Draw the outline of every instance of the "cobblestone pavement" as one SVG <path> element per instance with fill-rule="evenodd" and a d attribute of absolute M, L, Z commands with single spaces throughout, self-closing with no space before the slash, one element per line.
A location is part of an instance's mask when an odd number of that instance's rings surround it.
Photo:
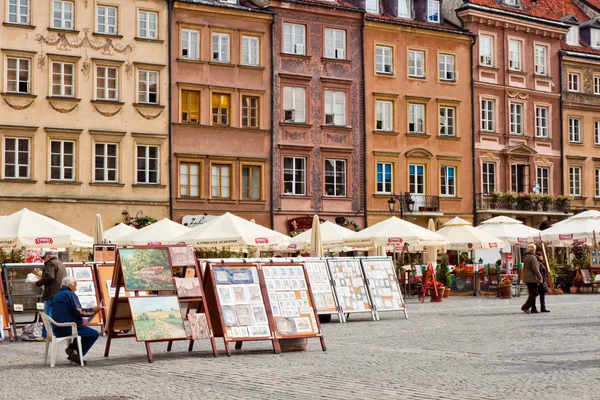
<path fill-rule="evenodd" d="M 187 352 L 186 343 L 175 343 L 172 353 L 167 353 L 165 343 L 153 343 L 154 363 L 147 363 L 143 344 L 131 339 L 114 340 L 109 358 L 103 358 L 105 339 L 101 338 L 87 356 L 88 364 L 84 369 L 68 362 L 61 348 L 55 369 L 42 365 L 43 343 L 20 342 L 0 344 L 0 399 L 78 399 L 82 400 L 175 399 L 448 399 L 598 399 L 600 368 L 599 346 L 600 295 L 568 295 L 548 297 L 547 304 L 552 313 L 525 315 L 519 309 L 525 297 L 508 300 L 482 297 L 452 297 L 439 304 L 419 303 L 415 298 L 407 300 L 410 319 L 404 320 L 400 313 L 383 313 L 379 323 L 354 314 L 347 324 L 332 323 L 322 325 L 328 349 L 323 353 L 317 339 L 309 340 L 307 351 L 274 355 L 267 342 L 245 343 L 243 350 L 213 358 L 207 342 L 196 342 L 194 352 Z M 220 350 L 224 349 L 222 340 L 217 340 Z"/>

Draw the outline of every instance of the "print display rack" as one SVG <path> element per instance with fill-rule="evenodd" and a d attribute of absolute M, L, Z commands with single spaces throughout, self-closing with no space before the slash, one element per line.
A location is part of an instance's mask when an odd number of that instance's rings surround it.
<path fill-rule="evenodd" d="M 332 285 L 332 281 L 329 269 L 327 265 L 327 260 L 315 258 L 313 259 L 307 258 L 302 260 L 305 265 L 314 299 L 314 305 L 319 315 L 337 315 L 339 323 L 345 322 L 344 315 L 339 306 L 337 297 Z M 295 261 L 298 262 L 297 258 Z"/>
<path fill-rule="evenodd" d="M 334 258 L 327 260 L 336 295 L 341 312 L 348 315 L 344 320 L 348 319 L 349 314 L 354 313 L 371 313 L 372 319 L 377 320 L 376 314 L 364 276 L 360 260 L 356 258 Z"/>
<path fill-rule="evenodd" d="M 405 306 L 403 297 L 395 271 L 392 259 L 388 258 L 361 258 L 361 262 L 375 313 L 378 321 L 380 319 L 379 312 L 400 311 L 404 313 L 405 319 L 409 318 Z"/>
<path fill-rule="evenodd" d="M 190 340 L 188 351 L 192 350 L 195 339 L 210 338 L 213 354 L 216 358 L 218 353 L 211 325 L 211 320 L 206 305 L 199 265 L 192 247 L 186 246 L 136 246 L 117 250 L 116 259 L 111 285 L 115 286 L 114 295 L 111 299 L 107 325 L 107 339 L 104 356 L 108 357 L 112 339 L 135 337 L 138 342 L 144 342 L 149 363 L 153 361 L 150 342 L 168 342 L 167 351 L 170 351 L 173 341 Z M 187 304 L 185 314 L 181 314 L 180 303 Z M 186 332 L 184 320 L 188 320 L 191 335 Z M 129 297 L 119 296 L 124 289 L 128 292 Z M 133 327 L 134 333 L 128 332 Z M 195 313 L 189 312 L 195 308 Z"/>

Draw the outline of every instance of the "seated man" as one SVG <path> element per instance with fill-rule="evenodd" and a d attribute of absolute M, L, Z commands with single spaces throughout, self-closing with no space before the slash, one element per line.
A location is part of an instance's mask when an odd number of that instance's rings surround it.
<path fill-rule="evenodd" d="M 78 333 L 81 338 L 82 344 L 82 354 L 78 354 L 77 342 L 75 340 L 66 350 L 69 360 L 80 364 L 80 358 L 86 354 L 95 342 L 99 335 L 98 331 L 84 325 L 83 322 L 83 317 L 90 317 L 99 311 L 102 307 L 98 306 L 91 308 L 82 308 L 79 299 L 75 293 L 77 286 L 77 282 L 71 277 L 65 277 L 62 281 L 62 285 L 61 289 L 54 297 L 52 303 L 52 319 L 58 323 L 76 322 Z M 71 336 L 71 327 L 63 327 L 53 326 L 54 334 L 58 337 Z"/>

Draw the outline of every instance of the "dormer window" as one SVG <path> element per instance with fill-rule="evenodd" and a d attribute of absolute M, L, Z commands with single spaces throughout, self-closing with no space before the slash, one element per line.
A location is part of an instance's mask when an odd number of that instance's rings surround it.
<path fill-rule="evenodd" d="M 366 12 L 369 13 L 374 14 L 378 14 L 379 12 L 379 0 L 366 0 Z"/>
<path fill-rule="evenodd" d="M 428 0 L 427 5 L 427 18 L 428 22 L 437 23 L 441 22 L 440 21 L 439 14 L 440 4 L 438 0 Z"/>
<path fill-rule="evenodd" d="M 504 4 L 510 6 L 514 7 L 518 7 L 519 5 L 519 0 L 504 0 Z"/>
<path fill-rule="evenodd" d="M 596 49 L 600 49 L 600 29 L 591 29 L 590 32 L 590 46 Z"/>
<path fill-rule="evenodd" d="M 411 8 L 411 0 L 398 0 L 398 17 L 405 18 L 410 18 L 412 17 Z"/>
<path fill-rule="evenodd" d="M 575 25 L 574 24 L 569 30 L 566 37 L 566 41 L 568 45 L 579 46 L 579 26 Z"/>

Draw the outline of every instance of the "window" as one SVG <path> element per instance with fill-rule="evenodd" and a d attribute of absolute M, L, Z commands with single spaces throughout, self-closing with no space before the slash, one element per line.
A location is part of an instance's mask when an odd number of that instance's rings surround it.
<path fill-rule="evenodd" d="M 74 64 L 59 62 L 52 62 L 52 96 L 70 97 L 74 97 Z"/>
<path fill-rule="evenodd" d="M 566 41 L 568 45 L 579 46 L 579 26 L 571 26 L 566 36 Z"/>
<path fill-rule="evenodd" d="M 569 142 L 574 142 L 578 143 L 581 142 L 581 119 L 579 118 L 574 118 L 570 117 L 569 120 Z"/>
<path fill-rule="evenodd" d="M 158 72 L 141 70 L 138 73 L 138 103 L 145 103 L 158 104 Z"/>
<path fill-rule="evenodd" d="M 211 196 L 214 198 L 230 198 L 231 178 L 231 165 L 227 164 L 213 164 L 211 168 Z"/>
<path fill-rule="evenodd" d="M 242 166 L 242 199 L 255 200 L 259 200 L 261 197 L 261 167 L 257 166 Z"/>
<path fill-rule="evenodd" d="M 600 145 L 600 120 L 595 120 L 594 123 L 594 144 L 596 145 Z"/>
<path fill-rule="evenodd" d="M 440 123 L 439 132 L 440 136 L 455 136 L 455 123 L 456 109 L 453 107 L 448 107 L 442 106 L 444 107 L 440 107 L 440 114 L 439 125 Z"/>
<path fill-rule="evenodd" d="M 392 114 L 393 116 L 393 103 L 390 101 L 382 101 L 376 100 L 376 130 L 385 131 L 392 131 L 393 129 Z"/>
<path fill-rule="evenodd" d="M 212 51 L 213 53 L 212 60 L 216 62 L 229 63 L 230 59 L 230 51 L 229 47 L 230 39 L 230 35 L 223 33 L 212 33 Z"/>
<path fill-rule="evenodd" d="M 547 68 L 546 70 L 547 62 L 547 46 L 535 45 L 534 50 L 535 55 L 534 66 L 535 74 L 544 76 L 547 75 Z"/>
<path fill-rule="evenodd" d="M 111 143 L 95 143 L 94 162 L 94 182 L 118 182 L 118 145 Z"/>
<path fill-rule="evenodd" d="M 591 29 L 590 32 L 591 39 L 590 40 L 590 46 L 596 49 L 600 48 L 600 29 Z"/>
<path fill-rule="evenodd" d="M 504 4 L 511 6 L 518 6 L 518 0 L 504 0 Z"/>
<path fill-rule="evenodd" d="M 528 170 L 529 165 L 517 164 L 511 164 L 511 190 L 515 192 L 524 192 L 526 187 L 528 179 L 525 177 L 528 176 L 528 172 L 526 174 L 526 168 Z"/>
<path fill-rule="evenodd" d="M 412 17 L 411 8 L 411 1 L 409 0 L 398 0 L 398 17 L 405 18 L 410 18 Z"/>
<path fill-rule="evenodd" d="M 594 76 L 594 94 L 599 95 L 600 93 L 600 76 Z"/>
<path fill-rule="evenodd" d="M 422 104 L 409 104 L 409 133 L 425 133 L 425 106 Z"/>
<path fill-rule="evenodd" d="M 541 138 L 548 138 L 548 111 L 549 111 L 547 107 L 537 107 L 537 105 L 535 109 L 536 115 L 536 137 Z"/>
<path fill-rule="evenodd" d="M 424 51 L 409 50 L 409 58 L 408 75 L 411 77 L 417 77 L 421 78 L 425 77 L 425 55 Z"/>
<path fill-rule="evenodd" d="M 488 99 L 481 99 L 481 130 L 488 132 L 495 132 L 495 101 Z"/>
<path fill-rule="evenodd" d="M 259 128 L 259 98 L 252 96 L 242 96 L 242 127 Z"/>
<path fill-rule="evenodd" d="M 496 163 L 483 162 L 482 165 L 482 186 L 483 184 L 482 190 L 484 194 L 490 194 L 496 190 L 495 181 L 496 183 L 495 174 L 495 169 Z"/>
<path fill-rule="evenodd" d="M 53 5 L 53 28 L 62 29 L 73 29 L 73 7 L 74 5 L 72 1 L 54 0 Z"/>
<path fill-rule="evenodd" d="M 182 197 L 200 197 L 200 172 L 201 168 L 200 164 L 194 163 L 188 163 L 182 162 L 179 166 L 179 195 Z"/>
<path fill-rule="evenodd" d="M 376 46 L 376 72 L 379 73 L 389 73 L 389 74 L 393 73 L 392 53 L 392 47 L 382 46 Z"/>
<path fill-rule="evenodd" d="M 334 29 L 327 29 L 327 27 L 324 31 L 325 37 L 325 58 L 346 59 L 346 31 L 342 30 Z"/>
<path fill-rule="evenodd" d="M 569 194 L 573 196 L 581 196 L 581 167 L 569 167 L 569 187 L 570 191 Z"/>
<path fill-rule="evenodd" d="M 440 193 L 442 196 L 456 196 L 456 168 L 451 166 L 441 166 L 441 174 L 440 176 L 441 180 L 441 184 Z"/>
<path fill-rule="evenodd" d="M 136 167 L 137 175 L 137 184 L 159 184 L 159 146 L 137 145 L 137 163 Z"/>
<path fill-rule="evenodd" d="M 71 141 L 64 141 L 54 140 L 50 142 L 50 180 L 62 180 L 75 181 L 75 142 Z"/>
<path fill-rule="evenodd" d="M 199 54 L 200 32 L 196 30 L 182 29 L 181 32 L 181 57 L 185 59 L 195 60 L 199 60 Z"/>
<path fill-rule="evenodd" d="M 186 90 L 182 90 L 181 95 L 181 121 L 184 122 L 195 123 L 199 123 L 200 97 L 200 92 L 196 91 Z"/>
<path fill-rule="evenodd" d="M 550 169 L 547 167 L 537 167 L 537 182 L 540 188 L 540 193 L 544 194 L 548 194 L 549 192 L 549 173 Z"/>
<path fill-rule="evenodd" d="M 326 90 L 324 94 L 325 98 L 325 125 L 345 126 L 346 124 L 345 111 L 346 113 L 346 93 L 339 91 L 328 91 Z"/>
<path fill-rule="evenodd" d="M 29 24 L 29 4 L 30 0 L 8 0 L 8 22 L 18 24 Z"/>
<path fill-rule="evenodd" d="M 377 176 L 376 191 L 378 193 L 391 193 L 393 190 L 393 164 L 388 162 L 377 162 L 376 169 Z"/>
<path fill-rule="evenodd" d="M 222 125 L 226 126 L 229 125 L 230 95 L 226 94 L 218 94 L 216 93 L 212 95 L 212 119 L 213 125 Z"/>
<path fill-rule="evenodd" d="M 427 3 L 427 20 L 428 22 L 439 23 L 440 21 L 439 14 L 439 10 L 440 6 L 439 1 L 435 0 L 428 0 Z"/>
<path fill-rule="evenodd" d="M 306 195 L 306 158 L 302 157 L 284 157 L 284 193 L 292 195 Z"/>
<path fill-rule="evenodd" d="M 293 87 L 284 87 L 283 94 L 284 122 L 288 122 L 305 123 L 305 103 L 306 99 L 305 88 Z"/>
<path fill-rule="evenodd" d="M 118 101 L 118 68 L 114 67 L 96 66 L 96 99 L 105 100 Z"/>
<path fill-rule="evenodd" d="M 515 135 L 524 135 L 523 124 L 523 104 L 519 103 L 510 103 L 510 134 Z"/>
<path fill-rule="evenodd" d="M 521 41 L 509 39 L 509 70 L 521 71 L 521 45 L 522 45 Z"/>
<path fill-rule="evenodd" d="M 12 138 L 6 137 L 4 140 L 4 178 L 23 179 L 30 179 L 30 140 L 27 138 Z"/>
<path fill-rule="evenodd" d="M 455 60 L 455 56 L 447 54 L 439 54 L 438 59 L 439 57 L 439 79 L 447 81 L 456 81 Z"/>
<path fill-rule="evenodd" d="M 346 197 L 346 160 L 334 159 L 325 159 L 325 196 L 333 196 Z"/>
<path fill-rule="evenodd" d="M 379 12 L 379 0 L 366 0 L 366 12 L 369 13 L 374 14 L 378 14 Z"/>
<path fill-rule="evenodd" d="M 104 34 L 117 34 L 117 7 L 102 6 L 98 5 L 97 8 L 97 21 L 96 32 Z"/>
<path fill-rule="evenodd" d="M 493 52 L 494 48 L 493 46 L 494 38 L 495 37 L 483 34 L 479 36 L 480 41 L 479 48 L 479 64 L 483 66 L 487 66 L 492 67 L 493 65 Z"/>
<path fill-rule="evenodd" d="M 158 17 L 158 13 L 154 12 L 146 11 L 140 11 L 139 14 L 138 26 L 139 28 L 138 36 L 141 38 L 150 39 L 158 39 L 157 31 Z"/>
<path fill-rule="evenodd" d="M 290 54 L 305 55 L 305 26 L 297 24 L 284 23 L 284 53 Z"/>
<path fill-rule="evenodd" d="M 259 38 L 254 36 L 242 36 L 242 64 L 245 65 L 258 66 L 260 62 L 259 55 Z"/>
<path fill-rule="evenodd" d="M 421 164 L 409 164 L 409 187 L 410 193 L 415 194 L 425 194 L 425 176 L 424 172 L 425 170 L 425 166 Z"/>
<path fill-rule="evenodd" d="M 30 93 L 30 60 L 21 58 L 7 58 L 7 92 L 18 93 Z"/>
<path fill-rule="evenodd" d="M 578 92 L 579 90 L 579 77 L 580 77 L 578 73 L 568 73 L 568 89 L 569 91 Z"/>
<path fill-rule="evenodd" d="M 600 169 L 596 168 L 595 171 L 595 197 L 600 197 Z"/>

